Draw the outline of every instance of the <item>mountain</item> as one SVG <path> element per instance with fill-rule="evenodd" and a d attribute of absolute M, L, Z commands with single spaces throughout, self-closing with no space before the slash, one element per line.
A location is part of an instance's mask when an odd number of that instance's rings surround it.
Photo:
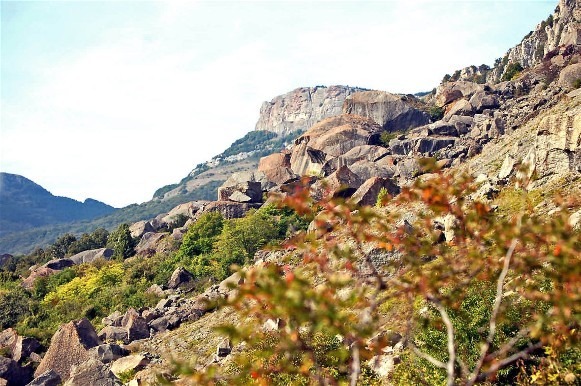
<path fill-rule="evenodd" d="M 5 235 L 16 232 L 48 225 L 52 225 L 81 220 L 88 220 L 115 212 L 115 208 L 93 199 L 88 198 L 83 202 L 64 197 L 55 196 L 39 185 L 20 175 L 5 173 L 0 173 L 0 235 Z"/>

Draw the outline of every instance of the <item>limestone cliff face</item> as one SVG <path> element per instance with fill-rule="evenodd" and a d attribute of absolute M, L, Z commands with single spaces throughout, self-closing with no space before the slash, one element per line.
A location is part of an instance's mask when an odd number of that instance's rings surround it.
<path fill-rule="evenodd" d="M 255 128 L 257 130 L 265 130 L 274 132 L 280 135 L 285 135 L 300 130 L 305 131 L 318 122 L 329 117 L 342 114 L 343 103 L 348 96 L 356 92 L 366 90 L 361 88 L 345 86 L 317 86 L 315 87 L 306 87 L 298 88 L 288 93 L 276 97 L 269 102 L 264 102 L 260 110 L 260 116 Z"/>
<path fill-rule="evenodd" d="M 506 59 L 496 65 L 494 69 L 488 74 L 487 79 L 490 82 L 495 82 L 501 79 L 503 73 L 506 68 L 506 63 L 519 63 L 526 68 L 531 67 L 541 62 L 546 54 L 554 50 L 560 46 L 577 45 L 581 45 L 581 2 L 578 0 L 560 0 L 555 12 L 544 21 L 538 24 L 535 29 L 528 35 L 516 46 L 510 49 L 506 54 Z"/>

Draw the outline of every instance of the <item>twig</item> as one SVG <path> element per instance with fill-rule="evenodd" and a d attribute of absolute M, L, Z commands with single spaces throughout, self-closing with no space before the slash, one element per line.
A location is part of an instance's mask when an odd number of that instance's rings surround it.
<path fill-rule="evenodd" d="M 447 386 L 454 386 L 455 376 L 455 365 L 456 359 L 455 342 L 454 329 L 450 318 L 444 306 L 440 302 L 440 301 L 432 296 L 429 296 L 428 299 L 430 301 L 435 305 L 439 312 L 446 327 L 447 331 L 447 345 L 449 358 L 447 362 L 444 367 L 447 372 Z"/>
<path fill-rule="evenodd" d="M 528 359 L 530 352 L 531 352 L 542 347 L 542 342 L 538 342 L 535 344 L 530 346 L 526 349 L 514 354 L 513 355 L 495 363 L 490 367 L 487 371 L 483 372 L 476 377 L 475 382 L 479 382 L 485 380 L 491 375 L 495 373 L 499 370 L 515 362 L 520 359 Z"/>
<path fill-rule="evenodd" d="M 354 342 L 351 347 L 352 347 L 352 370 L 351 375 L 350 386 L 356 386 L 361 371 L 360 364 L 359 348 L 357 342 Z"/>
<path fill-rule="evenodd" d="M 473 386 L 483 365 L 496 333 L 497 319 L 503 295 L 504 282 L 509 269 L 511 259 L 517 244 L 519 240 L 513 239 L 504 259 L 504 263 L 503 268 L 498 278 L 497 284 L 496 295 L 492 312 L 489 323 L 489 331 L 488 336 L 484 344 L 482 345 L 481 352 L 479 359 L 466 386 Z"/>

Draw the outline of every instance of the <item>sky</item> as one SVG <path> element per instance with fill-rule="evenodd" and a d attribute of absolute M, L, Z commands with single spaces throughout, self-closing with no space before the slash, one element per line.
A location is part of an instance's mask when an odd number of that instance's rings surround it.
<path fill-rule="evenodd" d="M 491 64 L 550 14 L 558 1 L 414 1 L 289 2 L 118 1 L 1 1 L 0 90 L 0 171 L 23 175 L 55 194 L 83 201 L 89 197 L 117 207 L 149 200 L 157 188 L 180 181 L 197 165 L 222 152 L 234 141 L 255 128 L 261 103 L 298 87 L 341 84 L 400 93 L 427 92 L 438 85 L 443 75 L 473 64 Z"/>

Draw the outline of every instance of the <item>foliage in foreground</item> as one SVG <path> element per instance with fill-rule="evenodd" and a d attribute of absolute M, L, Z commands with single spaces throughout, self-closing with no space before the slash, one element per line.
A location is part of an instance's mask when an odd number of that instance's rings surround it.
<path fill-rule="evenodd" d="M 317 230 L 287 243 L 287 261 L 254 266 L 240 271 L 245 280 L 225 305 L 238 310 L 246 322 L 242 325 L 225 325 L 220 329 L 242 350 L 230 363 L 211 366 L 188 376 L 193 382 L 208 384 L 367 384 L 375 382 L 369 369 L 388 343 L 381 332 L 396 326 L 404 337 L 403 361 L 392 374 L 391 382 L 398 384 L 423 384 L 470 385 L 490 382 L 498 384 L 572 384 L 579 380 L 579 344 L 580 236 L 568 226 L 566 208 L 552 218 L 536 218 L 529 207 L 512 219 L 497 218 L 489 205 L 468 199 L 473 191 L 470 179 L 439 174 L 437 178 L 417 182 L 413 187 L 406 189 L 384 209 L 355 207 L 349 203 L 330 199 L 314 203 L 305 188 L 284 199 L 284 203 L 303 215 L 314 217 Z M 366 248 L 370 244 L 386 258 L 378 262 Z M 580 206 L 578 201 L 562 202 L 563 208 Z M 442 229 L 444 223 L 453 224 L 452 229 Z"/>

